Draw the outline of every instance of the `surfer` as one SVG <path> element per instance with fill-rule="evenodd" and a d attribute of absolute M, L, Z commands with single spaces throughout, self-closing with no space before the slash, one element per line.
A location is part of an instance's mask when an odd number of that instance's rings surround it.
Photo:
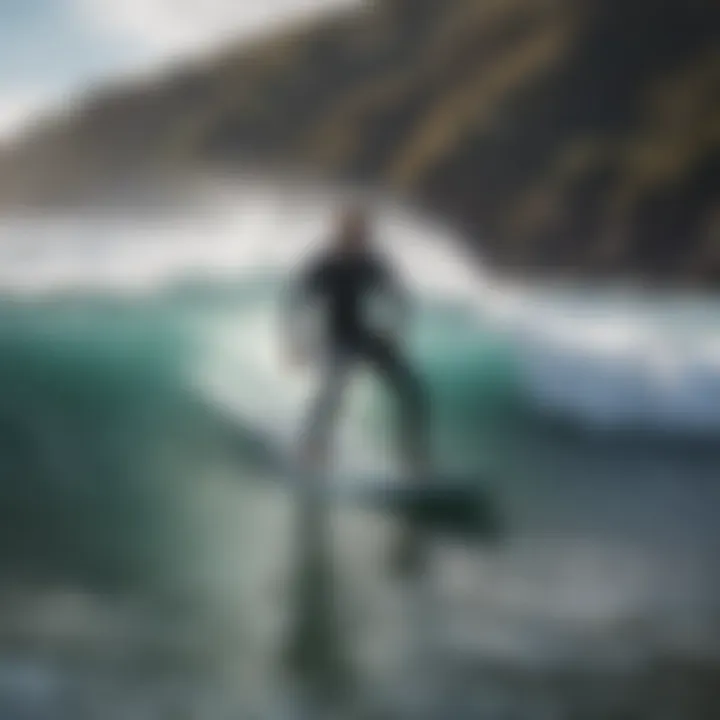
<path fill-rule="evenodd" d="M 304 467 L 319 470 L 326 466 L 331 438 L 345 389 L 358 365 L 369 366 L 395 395 L 399 409 L 399 444 L 404 468 L 411 478 L 420 478 L 429 471 L 428 406 L 424 389 L 402 350 L 401 336 L 409 308 L 407 297 L 391 265 L 373 246 L 368 218 L 361 208 L 350 208 L 342 213 L 329 247 L 309 262 L 294 285 L 290 297 L 290 349 L 292 362 L 306 362 L 310 357 L 307 331 L 299 314 L 312 304 L 320 305 L 320 360 L 322 367 L 320 388 L 302 428 L 301 461 Z M 418 569 L 422 554 L 417 534 L 411 526 L 401 536 L 393 558 L 400 571 Z M 380 322 L 369 306 L 378 299 L 391 301 L 386 307 L 393 319 Z"/>
<path fill-rule="evenodd" d="M 416 475 L 428 470 L 427 411 L 424 391 L 401 349 L 400 334 L 408 309 L 407 298 L 393 268 L 373 247 L 368 219 L 362 209 L 352 208 L 342 214 L 330 247 L 312 260 L 302 273 L 291 297 L 293 313 L 315 303 L 320 306 L 322 319 L 322 344 L 321 361 L 323 365 L 321 387 L 304 427 L 303 460 L 316 467 L 327 460 L 329 440 L 338 414 L 343 394 L 355 368 L 362 364 L 370 367 L 394 393 L 399 403 L 400 415 L 400 444 L 403 461 L 408 471 Z M 289 330 L 295 336 L 290 344 L 293 360 L 298 362 L 308 360 L 307 338 L 299 337 L 303 330 L 302 323 L 293 323 Z M 390 323 L 373 318 L 368 306 L 377 298 L 391 301 L 390 313 L 395 319 Z"/>

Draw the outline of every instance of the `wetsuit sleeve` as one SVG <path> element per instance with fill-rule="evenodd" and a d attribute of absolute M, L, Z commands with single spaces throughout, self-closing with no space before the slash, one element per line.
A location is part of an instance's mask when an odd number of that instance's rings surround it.
<path fill-rule="evenodd" d="M 407 328 L 411 319 L 412 305 L 409 291 L 398 272 L 387 264 L 377 263 L 377 282 L 379 291 L 391 301 L 391 332 L 395 335 L 401 335 Z"/>

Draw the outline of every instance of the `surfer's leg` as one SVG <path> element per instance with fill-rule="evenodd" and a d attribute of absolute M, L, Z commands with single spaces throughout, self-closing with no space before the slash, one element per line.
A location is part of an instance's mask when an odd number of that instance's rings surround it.
<path fill-rule="evenodd" d="M 347 380 L 349 368 L 349 359 L 344 353 L 336 352 L 330 355 L 321 374 L 319 392 L 302 427 L 300 460 L 305 468 L 318 469 L 324 467 L 328 460 L 333 431 L 340 408 L 343 393 Z"/>
<path fill-rule="evenodd" d="M 395 392 L 399 402 L 400 418 L 400 448 L 406 471 L 410 473 L 411 481 L 421 481 L 430 470 L 430 442 L 428 405 L 424 387 L 401 355 L 393 345 L 382 340 L 373 338 L 364 346 L 364 356 Z M 395 570 L 406 576 L 417 576 L 426 566 L 426 546 L 422 531 L 411 522 L 401 524 L 397 543 L 391 553 L 391 562 Z"/>
<path fill-rule="evenodd" d="M 394 391 L 399 401 L 400 421 L 400 447 L 403 460 L 413 474 L 427 473 L 430 462 L 429 441 L 429 418 L 427 397 L 424 386 L 397 349 L 391 344 L 375 337 L 365 343 L 363 350 L 366 357 Z"/>
<path fill-rule="evenodd" d="M 345 701 L 345 693 L 351 690 L 352 673 L 336 617 L 336 582 L 332 554 L 331 509 L 328 502 L 329 473 L 325 472 L 334 428 L 350 366 L 349 358 L 339 352 L 329 352 L 319 379 L 319 388 L 302 428 L 297 488 L 298 493 L 294 511 L 295 536 L 293 542 L 295 584 L 290 594 L 292 616 L 283 656 L 283 663 L 290 682 L 310 704 L 333 705 Z"/>

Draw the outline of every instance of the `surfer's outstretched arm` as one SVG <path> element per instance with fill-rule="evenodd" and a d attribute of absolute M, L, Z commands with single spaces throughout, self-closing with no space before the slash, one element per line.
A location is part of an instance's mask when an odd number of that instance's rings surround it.
<path fill-rule="evenodd" d="M 282 341 L 291 361 L 297 361 L 306 356 L 309 350 L 308 336 L 310 331 L 308 326 L 309 314 L 309 308 L 319 288 L 321 281 L 322 270 L 320 261 L 314 261 L 301 270 L 297 277 L 293 278 L 289 284 L 282 300 L 282 316 L 281 321 Z"/>
<path fill-rule="evenodd" d="M 412 320 L 414 305 L 410 291 L 398 272 L 392 267 L 385 265 L 380 268 L 380 284 L 381 290 L 391 301 L 391 309 L 392 317 L 389 330 L 390 337 L 387 338 L 394 342 L 406 336 Z"/>

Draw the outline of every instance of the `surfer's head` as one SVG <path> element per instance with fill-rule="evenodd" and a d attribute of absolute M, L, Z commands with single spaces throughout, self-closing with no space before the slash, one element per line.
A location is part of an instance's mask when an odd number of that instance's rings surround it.
<path fill-rule="evenodd" d="M 336 249 L 341 252 L 346 253 L 361 253 L 369 249 L 370 241 L 369 220 L 366 212 L 360 206 L 354 206 L 345 209 L 341 214 L 338 221 L 338 227 L 336 237 Z"/>

